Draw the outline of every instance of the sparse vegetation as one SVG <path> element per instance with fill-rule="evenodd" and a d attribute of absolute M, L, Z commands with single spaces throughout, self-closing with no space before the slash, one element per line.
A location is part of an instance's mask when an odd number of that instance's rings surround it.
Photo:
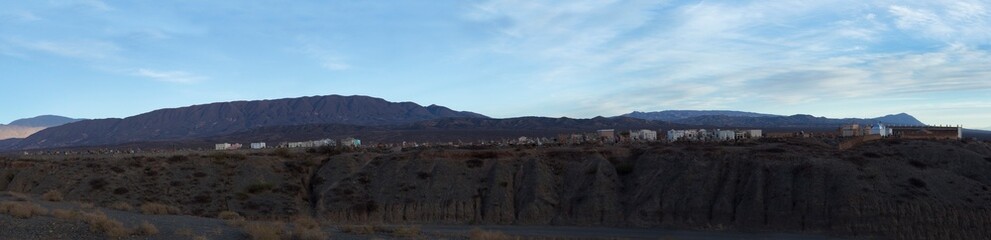
<path fill-rule="evenodd" d="M 63 200 L 63 196 L 61 192 L 55 189 L 52 189 L 42 195 L 41 198 L 46 201 L 57 202 L 59 202 Z"/>
<path fill-rule="evenodd" d="M 243 226 L 245 222 L 245 218 L 236 212 L 230 211 L 224 211 L 220 213 L 219 213 L 217 218 L 224 220 L 230 226 L 239 227 Z"/>
<path fill-rule="evenodd" d="M 248 222 L 242 229 L 249 235 L 251 239 L 256 240 L 280 240 L 284 234 L 285 224 L 280 222 Z"/>
<path fill-rule="evenodd" d="M 496 231 L 489 231 L 483 230 L 479 228 L 474 228 L 468 232 L 468 238 L 471 240 L 507 240 L 520 239 L 518 238 L 514 238 L 509 235 L 502 232 Z"/>
<path fill-rule="evenodd" d="M 136 231 L 136 233 L 140 235 L 147 236 L 155 235 L 159 233 L 159 231 L 156 226 L 146 221 L 143 221 L 138 227 Z"/>
<path fill-rule="evenodd" d="M 51 211 L 51 215 L 56 218 L 69 220 L 70 219 L 77 219 L 81 217 L 82 213 L 78 211 L 74 210 L 60 209 L 55 209 Z"/>
<path fill-rule="evenodd" d="M 412 225 L 414 226 L 400 226 L 393 229 L 391 234 L 396 237 L 406 238 L 410 238 L 420 236 L 422 232 L 421 231 L 420 227 L 418 226 Z"/>
<path fill-rule="evenodd" d="M 15 217 L 25 219 L 33 217 L 33 216 L 46 215 L 48 214 L 48 210 L 35 203 L 23 202 L 18 202 L 7 201 L 3 202 L 0 202 L 0 214 L 6 214 Z"/>
<path fill-rule="evenodd" d="M 109 237 L 117 238 L 129 236 L 132 232 L 132 231 L 128 229 L 119 221 L 110 218 L 100 211 L 89 213 L 85 213 L 82 215 L 83 219 L 90 227 L 93 232 L 102 233 Z"/>
<path fill-rule="evenodd" d="M 134 209 L 129 203 L 122 201 L 118 201 L 109 205 L 108 207 L 115 210 L 126 211 L 131 211 Z"/>
<path fill-rule="evenodd" d="M 179 208 L 159 203 L 143 203 L 140 208 L 142 213 L 146 214 L 155 215 L 174 215 L 182 213 Z"/>
<path fill-rule="evenodd" d="M 375 233 L 375 229 L 373 226 L 369 225 L 344 225 L 339 227 L 342 232 L 358 235 L 366 235 Z"/>
<path fill-rule="evenodd" d="M 295 239 L 308 240 L 320 240 L 328 238 L 328 234 L 321 229 L 320 228 L 320 224 L 314 219 L 308 216 L 303 215 L 294 217 L 293 223 L 294 227 L 293 232 Z"/>

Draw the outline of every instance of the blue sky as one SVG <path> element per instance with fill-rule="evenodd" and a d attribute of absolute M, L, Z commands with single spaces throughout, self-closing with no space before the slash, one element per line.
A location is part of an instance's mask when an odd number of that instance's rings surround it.
<path fill-rule="evenodd" d="M 991 127 L 991 1 L 535 1 L 513 0 L 471 1 L 247 1 L 238 2 L 53 0 L 49 1 L 5 1 L 0 4 L 0 123 L 46 113 L 85 118 L 125 117 L 157 109 L 223 101 L 263 99 L 335 94 L 376 96 L 392 101 L 413 101 L 423 105 L 436 104 L 498 117 L 530 116 L 573 117 L 612 116 L 628 112 L 676 109 L 728 109 L 790 115 L 800 113 L 831 117 L 873 117 L 905 111 L 930 124 L 961 124 L 972 128 Z"/>

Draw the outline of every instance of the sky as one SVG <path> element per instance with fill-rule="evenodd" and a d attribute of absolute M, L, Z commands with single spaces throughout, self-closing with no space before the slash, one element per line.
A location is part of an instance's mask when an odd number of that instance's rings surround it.
<path fill-rule="evenodd" d="M 158 109 L 225 101 L 271 99 L 331 94 L 375 96 L 391 101 L 411 101 L 423 105 L 436 104 L 501 118 L 522 116 L 575 117 L 613 116 L 635 111 L 723 109 L 787 115 L 802 114 L 831 117 L 871 117 L 906 112 L 926 123 L 991 129 L 991 1 L 837 0 L 795 1 L 556 1 L 503 0 L 481 1 L 200 1 L 0 0 L 0 123 L 49 113 L 80 118 L 126 117 Z"/>

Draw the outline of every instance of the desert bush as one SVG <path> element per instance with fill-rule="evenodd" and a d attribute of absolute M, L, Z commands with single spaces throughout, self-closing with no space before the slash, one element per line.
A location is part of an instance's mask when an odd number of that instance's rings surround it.
<path fill-rule="evenodd" d="M 284 223 L 278 222 L 251 222 L 244 225 L 243 230 L 254 240 L 280 240 L 285 228 L 284 227 Z"/>
<path fill-rule="evenodd" d="M 243 226 L 245 222 L 245 218 L 236 212 L 230 211 L 224 211 L 220 213 L 219 213 L 217 218 L 224 220 L 229 226 L 233 226 L 238 227 Z"/>
<path fill-rule="evenodd" d="M 468 232 L 468 238 L 471 240 L 508 240 L 517 239 L 519 238 L 514 238 L 509 235 L 502 232 L 496 231 L 489 231 L 483 230 L 479 228 L 474 228 Z"/>
<path fill-rule="evenodd" d="M 296 239 L 308 240 L 312 240 L 327 239 L 329 235 L 321 229 L 320 230 L 320 225 L 316 220 L 311 217 L 303 215 L 294 217 L 293 222 L 294 228 L 293 232 Z"/>
<path fill-rule="evenodd" d="M 81 209 L 86 210 L 93 210 L 96 208 L 95 205 L 95 204 L 87 202 L 77 202 L 77 203 Z"/>
<path fill-rule="evenodd" d="M 126 211 L 130 211 L 134 209 L 129 203 L 122 201 L 116 201 L 118 202 L 111 203 L 108 207 L 115 210 Z"/>
<path fill-rule="evenodd" d="M 179 208 L 159 203 L 153 203 L 147 202 L 142 204 L 140 208 L 142 213 L 146 214 L 155 215 L 175 215 L 181 212 Z"/>
<path fill-rule="evenodd" d="M 46 215 L 48 214 L 48 210 L 44 208 L 37 204 L 26 202 L 16 202 L 6 201 L 4 202 L 0 202 L 0 213 L 9 215 L 15 217 L 25 219 L 33 217 L 33 216 Z"/>
<path fill-rule="evenodd" d="M 41 196 L 43 200 L 48 201 L 55 202 L 59 202 L 63 200 L 63 196 L 61 192 L 57 190 L 53 189 L 45 193 Z"/>
<path fill-rule="evenodd" d="M 71 220 L 72 219 L 77 219 L 81 217 L 82 213 L 78 211 L 74 210 L 60 209 L 55 209 L 51 211 L 51 215 L 56 218 L 61 219 Z"/>
<path fill-rule="evenodd" d="M 340 230 L 343 232 L 348 233 L 359 235 L 364 235 L 371 234 L 375 233 L 375 229 L 373 226 L 367 225 L 343 225 L 345 226 L 340 226 Z"/>
<path fill-rule="evenodd" d="M 396 237 L 405 238 L 410 238 L 419 236 L 421 234 L 421 230 L 419 226 L 400 226 L 393 229 L 391 234 Z"/>
<path fill-rule="evenodd" d="M 93 232 L 102 233 L 109 237 L 116 238 L 125 237 L 130 235 L 131 231 L 125 227 L 121 222 L 110 218 L 100 211 L 95 211 L 97 212 L 83 214 L 83 219 L 90 227 Z"/>
<path fill-rule="evenodd" d="M 196 236 L 191 239 L 196 240 L 207 240 L 209 239 L 204 236 Z"/>
<path fill-rule="evenodd" d="M 144 236 L 148 236 L 155 235 L 159 233 L 159 231 L 156 226 L 146 221 L 143 221 L 138 227 L 136 231 L 136 233 L 141 235 Z"/>

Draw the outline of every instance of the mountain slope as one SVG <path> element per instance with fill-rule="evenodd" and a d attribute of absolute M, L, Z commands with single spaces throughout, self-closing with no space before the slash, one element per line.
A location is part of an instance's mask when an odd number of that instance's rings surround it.
<path fill-rule="evenodd" d="M 58 126 L 74 122 L 80 121 L 85 119 L 75 119 L 61 116 L 51 115 L 42 115 L 35 117 L 31 118 L 19 119 L 12 122 L 9 125 L 23 126 L 28 127 L 51 127 Z"/>
<path fill-rule="evenodd" d="M 7 125 L 0 124 L 0 140 L 15 138 L 25 138 L 46 128 L 65 124 L 82 120 L 83 119 L 76 119 L 52 115 L 42 115 L 37 117 L 21 119 L 16 120 Z"/>
<path fill-rule="evenodd" d="M 311 124 L 344 124 L 372 126 L 406 124 L 418 121 L 441 118 L 459 117 L 466 118 L 488 118 L 483 115 L 474 113 L 453 111 L 445 107 L 433 105 L 425 107 L 411 102 L 389 102 L 382 99 L 364 96 L 347 96 L 332 95 L 270 100 L 226 102 L 158 110 L 122 119 L 109 119 L 87 120 L 46 129 L 20 141 L 14 149 L 28 149 L 75 146 L 109 145 L 140 141 L 176 140 L 229 134 L 253 128 L 271 126 Z"/>
<path fill-rule="evenodd" d="M 856 123 L 861 124 L 873 124 L 878 122 L 895 125 L 926 125 L 909 114 L 904 113 L 882 116 L 883 117 L 865 119 L 855 118 L 834 119 L 801 114 L 789 116 L 780 116 L 745 112 L 723 111 L 662 111 L 651 113 L 642 113 L 636 112 L 624 115 L 644 119 L 670 119 L 666 120 L 675 123 L 695 125 L 705 125 L 721 127 L 745 127 L 768 128 L 804 128 L 817 129 L 834 128 L 844 124 Z"/>
<path fill-rule="evenodd" d="M 774 117 L 779 115 L 764 114 L 758 113 L 737 111 L 719 110 L 664 110 L 666 111 L 648 112 L 642 112 L 636 111 L 620 116 L 651 120 L 670 121 L 694 117 L 714 115 L 722 116 L 745 117 Z"/>

